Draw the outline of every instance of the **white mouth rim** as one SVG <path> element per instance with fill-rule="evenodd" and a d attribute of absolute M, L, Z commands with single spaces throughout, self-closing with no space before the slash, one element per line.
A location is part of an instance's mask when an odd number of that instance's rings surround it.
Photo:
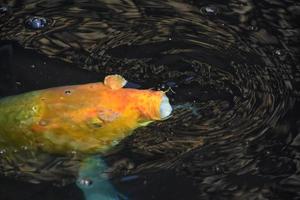
<path fill-rule="evenodd" d="M 169 117 L 170 117 L 171 114 L 173 109 L 172 108 L 172 107 L 169 102 L 169 98 L 164 94 L 162 97 L 160 105 L 160 117 L 161 119 L 165 119 Z"/>

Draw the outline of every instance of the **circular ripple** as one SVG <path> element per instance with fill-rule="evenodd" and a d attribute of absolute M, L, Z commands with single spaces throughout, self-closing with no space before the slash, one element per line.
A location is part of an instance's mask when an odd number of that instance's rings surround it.
<path fill-rule="evenodd" d="M 173 92 L 167 92 L 175 111 L 172 117 L 165 121 L 154 123 L 149 126 L 137 129 L 131 137 L 127 138 L 119 149 L 106 157 L 109 164 L 121 157 L 126 157 L 135 167 L 114 173 L 114 177 L 129 175 L 160 172 L 166 169 L 194 180 L 199 186 L 199 198 L 208 198 L 213 191 L 225 197 L 229 192 L 233 197 L 244 199 L 272 193 L 272 181 L 277 180 L 286 180 L 282 184 L 293 184 L 286 178 L 296 172 L 295 161 L 287 155 L 295 152 L 287 145 L 294 136 L 290 136 L 291 124 L 282 120 L 290 115 L 298 97 L 295 89 L 298 83 L 296 77 L 299 70 L 293 61 L 294 57 L 277 38 L 264 29 L 264 24 L 251 20 L 248 13 L 254 11 L 250 4 L 238 5 L 231 2 L 230 8 L 222 9 L 222 18 L 218 19 L 218 14 L 212 22 L 206 15 L 216 14 L 218 10 L 211 7 L 195 6 L 185 3 L 174 3 L 134 2 L 128 1 L 125 7 L 114 4 L 72 4 L 64 7 L 64 16 L 57 12 L 61 9 L 59 3 L 50 6 L 41 3 L 34 7 L 18 11 L 1 29 L 0 38 L 19 40 L 21 44 L 36 49 L 44 54 L 76 63 L 83 68 L 103 74 L 119 73 L 131 81 L 145 88 L 168 89 L 162 86 L 170 86 Z M 54 26 L 37 34 L 24 30 L 20 21 L 21 15 L 32 13 L 39 16 L 44 13 L 56 20 Z M 226 16 L 233 19 L 231 25 L 227 20 Z M 254 184 L 258 182 L 262 183 L 261 187 Z M 239 181 L 247 179 L 247 183 Z"/>

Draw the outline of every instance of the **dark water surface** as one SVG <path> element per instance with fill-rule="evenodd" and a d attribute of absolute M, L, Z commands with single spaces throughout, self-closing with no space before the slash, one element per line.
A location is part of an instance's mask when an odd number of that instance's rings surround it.
<path fill-rule="evenodd" d="M 79 1 L 65 0 L 22 0 L 1 1 L 0 18 L 0 95 L 4 96 L 44 88 L 62 85 L 100 81 L 108 74 L 122 74 L 135 87 L 163 89 L 173 88 L 168 94 L 174 107 L 174 114 L 170 119 L 136 130 L 134 134 L 121 143 L 114 151 L 104 157 L 109 166 L 111 180 L 116 188 L 131 199 L 300 199 L 300 66 L 299 27 L 300 3 L 295 0 L 253 0 L 207 1 L 185 0 L 178 1 L 84 0 Z M 0 200 L 54 199 L 58 200 L 83 199 L 81 191 L 72 183 L 62 187 L 53 186 L 52 180 L 68 182 L 67 177 L 53 172 L 57 168 L 71 168 L 63 163 L 70 162 L 70 158 L 56 158 L 47 165 L 38 165 L 50 170 L 40 174 L 35 174 L 20 165 L 17 159 L 2 165 L 1 174 L 8 175 L 0 178 Z M 44 17 L 48 23 L 42 29 L 33 29 L 28 22 L 32 16 Z M 35 178 L 43 180 L 41 184 L 34 184 L 18 180 L 25 173 L 27 182 Z"/>

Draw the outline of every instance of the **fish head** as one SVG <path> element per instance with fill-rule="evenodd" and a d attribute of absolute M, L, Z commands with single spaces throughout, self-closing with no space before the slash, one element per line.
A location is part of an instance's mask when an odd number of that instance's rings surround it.
<path fill-rule="evenodd" d="M 138 110 L 140 117 L 143 121 L 150 121 L 161 120 L 165 119 L 170 116 L 172 112 L 172 108 L 170 104 L 169 99 L 164 91 L 145 90 L 135 89 L 123 88 L 127 82 L 122 76 L 118 75 L 112 75 L 105 77 L 104 84 L 112 90 L 121 95 L 117 95 L 121 100 L 124 103 L 134 110 Z M 115 95 L 110 95 L 113 96 Z"/>
<path fill-rule="evenodd" d="M 128 100 L 131 110 L 135 110 L 138 112 L 139 116 L 139 124 L 142 126 L 149 124 L 151 122 L 159 120 L 163 120 L 167 118 L 171 115 L 172 111 L 172 107 L 170 104 L 169 99 L 165 93 L 165 92 L 161 91 L 147 90 L 126 90 L 131 94 L 127 95 L 129 98 Z"/>

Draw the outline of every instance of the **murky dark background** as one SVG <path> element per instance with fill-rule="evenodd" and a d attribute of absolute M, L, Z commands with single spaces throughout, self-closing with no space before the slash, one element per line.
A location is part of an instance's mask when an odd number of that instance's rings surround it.
<path fill-rule="evenodd" d="M 169 1 L 144 0 L 140 1 L 130 0 L 80 0 L 76 1 L 68 0 L 31 0 L 22 1 L 1 1 L 0 18 L 0 95 L 5 96 L 38 89 L 62 85 L 100 81 L 108 74 L 121 74 L 131 82 L 131 87 L 153 88 L 165 90 L 171 87 L 173 91 L 168 93 L 175 110 L 172 118 L 137 130 L 108 155 L 103 155 L 110 168 L 111 180 L 117 189 L 131 199 L 300 199 L 300 65 L 299 28 L 300 2 L 295 0 L 254 0 L 206 1 L 187 0 Z M 10 175 L 14 172 L 14 177 L 0 176 L 0 200 L 53 200 L 84 199 L 81 191 L 72 183 L 62 187 L 55 187 L 51 181 L 34 184 L 19 180 L 17 176 L 26 173 L 15 161 L 11 161 L 14 167 L 2 168 L 2 174 Z M 33 29 L 25 23 L 33 16 L 42 16 L 47 20 L 46 27 L 39 29 Z M 57 159 L 51 168 L 62 168 L 67 159 Z"/>

